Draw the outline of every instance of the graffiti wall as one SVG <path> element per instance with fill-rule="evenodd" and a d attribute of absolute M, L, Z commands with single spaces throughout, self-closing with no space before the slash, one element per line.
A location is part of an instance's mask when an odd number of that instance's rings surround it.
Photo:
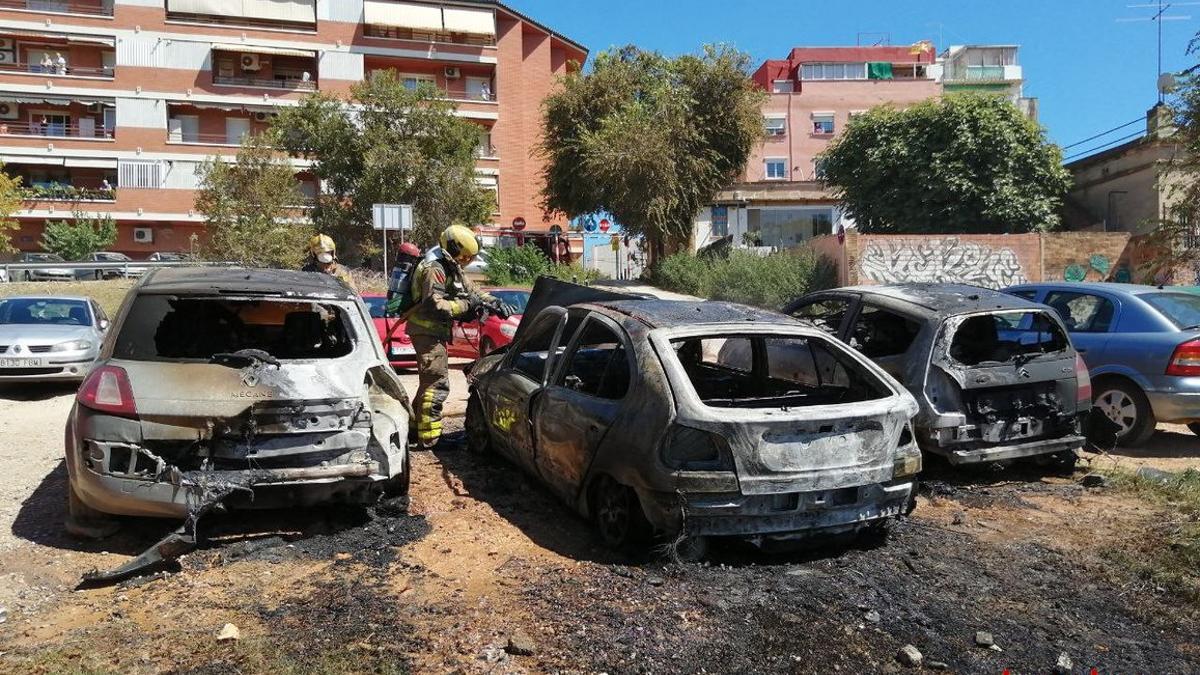
<path fill-rule="evenodd" d="M 960 283 L 993 288 L 1001 288 L 1030 281 L 1025 263 L 1014 246 L 994 245 L 967 240 L 959 237 L 900 237 L 864 236 L 858 259 L 859 283 L 937 282 Z"/>

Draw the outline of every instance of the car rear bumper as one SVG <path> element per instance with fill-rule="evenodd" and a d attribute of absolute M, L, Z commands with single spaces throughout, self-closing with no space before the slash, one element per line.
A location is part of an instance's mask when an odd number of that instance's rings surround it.
<path fill-rule="evenodd" d="M 963 465 L 1014 459 L 1044 455 L 1079 449 L 1083 446 L 1085 440 L 1084 436 L 1073 435 L 1069 436 L 1015 444 L 966 449 L 957 449 L 940 447 L 928 448 L 931 452 L 943 456 L 953 465 Z"/>
<path fill-rule="evenodd" d="M 1147 391 L 1146 395 L 1157 421 L 1172 423 L 1185 423 L 1195 421 L 1200 421 L 1200 391 L 1192 392 L 1161 392 Z"/>

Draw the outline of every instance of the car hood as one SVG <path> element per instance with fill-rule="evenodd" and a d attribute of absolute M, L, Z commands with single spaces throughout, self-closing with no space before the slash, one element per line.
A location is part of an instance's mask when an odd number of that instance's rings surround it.
<path fill-rule="evenodd" d="M 93 335 L 93 327 L 87 326 L 42 324 L 0 324 L 0 344 L 53 344 L 70 340 L 88 338 Z"/>
<path fill-rule="evenodd" d="M 637 300 L 639 296 L 594 287 L 584 286 L 543 276 L 537 279 L 522 316 L 530 316 L 532 321 L 545 307 L 556 306 L 564 307 L 581 303 L 628 300 Z M 515 341 L 521 334 L 527 324 L 522 319 L 514 336 Z"/>

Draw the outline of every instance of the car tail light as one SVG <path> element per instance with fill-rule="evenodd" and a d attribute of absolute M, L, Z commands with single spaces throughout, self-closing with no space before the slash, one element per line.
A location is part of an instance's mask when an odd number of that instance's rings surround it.
<path fill-rule="evenodd" d="M 1175 348 L 1166 371 L 1166 375 L 1179 376 L 1200 376 L 1200 338 L 1180 344 Z"/>
<path fill-rule="evenodd" d="M 673 425 L 670 429 L 662 447 L 661 455 L 664 463 L 670 468 L 688 471 L 732 471 L 734 467 L 732 458 L 724 438 L 709 432 L 685 426 Z"/>
<path fill-rule="evenodd" d="M 103 366 L 93 371 L 82 384 L 75 399 L 78 403 L 90 409 L 119 416 L 132 417 L 138 415 L 130 384 L 125 370 L 115 366 Z"/>
<path fill-rule="evenodd" d="M 1084 400 L 1091 401 L 1093 396 L 1093 389 L 1088 368 L 1084 360 L 1081 355 L 1076 354 L 1075 359 L 1075 369 L 1077 381 L 1077 400 Z"/>

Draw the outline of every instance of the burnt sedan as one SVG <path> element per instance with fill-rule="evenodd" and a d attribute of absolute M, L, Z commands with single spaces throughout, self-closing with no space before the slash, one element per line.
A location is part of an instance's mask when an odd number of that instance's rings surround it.
<path fill-rule="evenodd" d="M 1082 423 L 1091 406 L 1091 385 L 1086 366 L 1073 347 L 1059 317 L 1049 308 L 1000 292 L 971 286 L 944 284 L 900 284 L 896 285 L 851 287 L 805 295 L 783 309 L 787 314 L 810 321 L 860 351 L 906 385 L 921 407 L 915 421 L 918 441 L 923 450 L 943 457 L 957 465 L 1045 455 L 1073 467 L 1076 451 L 1083 444 Z"/>
<path fill-rule="evenodd" d="M 648 300 L 608 293 L 589 303 L 584 288 L 539 281 L 514 343 L 473 366 L 466 422 L 469 442 L 476 451 L 496 450 L 537 478 L 581 514 L 594 520 L 606 545 L 634 552 L 657 538 L 686 544 L 688 555 L 700 555 L 708 536 L 734 536 L 760 543 L 815 532 L 855 531 L 907 513 L 913 503 L 915 475 L 922 465 L 908 424 L 917 407 L 909 394 L 883 370 L 821 331 L 781 315 L 731 303 Z M 551 286 L 575 288 L 570 301 L 543 298 Z"/>

